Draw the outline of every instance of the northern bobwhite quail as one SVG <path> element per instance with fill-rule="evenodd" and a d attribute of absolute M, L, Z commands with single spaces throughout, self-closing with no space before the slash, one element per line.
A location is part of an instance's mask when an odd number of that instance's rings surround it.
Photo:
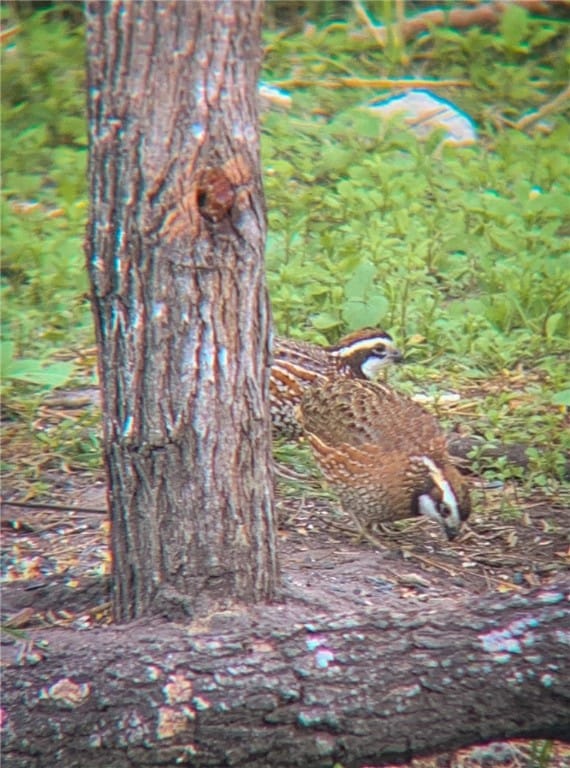
<path fill-rule="evenodd" d="M 292 439 L 300 437 L 302 433 L 295 411 L 306 388 L 318 382 L 334 378 L 374 379 L 381 369 L 390 363 L 401 362 L 403 358 L 390 335 L 381 330 L 365 328 L 345 336 L 335 345 L 323 347 L 306 342 L 276 337 L 273 344 L 273 359 L 270 377 L 270 407 L 274 434 Z"/>
<path fill-rule="evenodd" d="M 382 385 L 360 380 L 336 379 L 312 386 L 304 394 L 297 413 L 318 464 L 329 483 L 338 495 L 343 509 L 352 516 L 363 532 L 369 532 L 374 525 L 420 514 L 436 521 L 442 526 L 450 540 L 458 533 L 462 523 L 470 515 L 471 505 L 466 483 L 451 461 L 447 451 L 446 439 L 435 418 L 412 400 Z"/>

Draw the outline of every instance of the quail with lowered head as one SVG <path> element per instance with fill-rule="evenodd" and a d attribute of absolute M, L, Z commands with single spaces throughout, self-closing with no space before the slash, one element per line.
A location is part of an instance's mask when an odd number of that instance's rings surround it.
<path fill-rule="evenodd" d="M 450 459 L 444 434 L 435 418 L 411 399 L 380 384 L 360 380 L 336 379 L 306 389 L 298 409 L 298 416 L 315 457 L 325 477 L 338 496 L 345 512 L 351 515 L 363 533 L 370 533 L 375 525 L 418 515 L 422 515 L 439 523 L 450 540 L 456 536 L 472 508 L 466 482 Z"/>

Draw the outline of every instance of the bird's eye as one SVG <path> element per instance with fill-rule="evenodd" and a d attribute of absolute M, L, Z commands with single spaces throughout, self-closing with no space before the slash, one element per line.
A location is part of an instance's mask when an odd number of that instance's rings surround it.
<path fill-rule="evenodd" d="M 372 351 L 373 354 L 381 357 L 385 355 L 386 349 L 385 345 L 377 345 Z"/>
<path fill-rule="evenodd" d="M 438 513 L 442 518 L 446 518 L 450 515 L 451 511 L 449 507 L 444 503 L 442 502 L 438 502 L 437 505 L 437 509 Z"/>

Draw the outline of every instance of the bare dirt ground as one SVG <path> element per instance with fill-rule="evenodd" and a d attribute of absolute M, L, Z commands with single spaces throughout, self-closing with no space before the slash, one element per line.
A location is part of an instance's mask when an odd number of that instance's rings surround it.
<path fill-rule="evenodd" d="M 478 508 L 457 540 L 449 543 L 436 525 L 424 519 L 410 520 L 378 533 L 379 546 L 357 539 L 351 521 L 337 511 L 335 503 L 310 489 L 300 496 L 283 495 L 280 480 L 277 491 L 280 554 L 286 589 L 302 590 L 304 584 L 317 580 L 323 592 L 323 604 L 333 609 L 373 603 L 387 591 L 429 598 L 434 593 L 462 596 L 493 591 L 523 591 L 529 587 L 547 585 L 570 565 L 570 507 L 563 497 L 554 501 L 539 494 L 516 500 L 516 488 L 480 491 Z M 27 618 L 19 620 L 19 626 L 35 626 L 56 621 L 73 624 L 81 613 L 83 622 L 108 621 L 105 581 L 110 569 L 104 477 L 86 473 L 64 475 L 46 474 L 53 479 L 48 502 L 61 509 L 12 506 L 9 501 L 21 497 L 17 489 L 4 487 L 2 523 L 3 537 L 0 552 L 5 582 L 4 607 L 10 614 L 25 607 Z M 85 585 L 99 581 L 100 602 L 89 607 L 81 596 Z M 498 510 L 508 496 L 518 513 L 499 517 Z M 42 593 L 49 584 L 50 598 L 43 600 Z"/>

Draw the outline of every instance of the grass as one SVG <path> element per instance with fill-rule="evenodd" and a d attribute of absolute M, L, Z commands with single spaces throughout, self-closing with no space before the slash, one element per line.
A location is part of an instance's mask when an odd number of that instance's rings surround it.
<path fill-rule="evenodd" d="M 569 442 L 564 433 L 570 399 L 567 364 L 570 329 L 570 191 L 569 128 L 567 112 L 555 111 L 527 133 L 514 127 L 518 119 L 555 98 L 569 80 L 568 28 L 555 18 L 534 18 L 520 6 L 509 7 L 497 29 L 435 29 L 407 43 L 380 50 L 345 6 L 326 2 L 307 28 L 281 26 L 278 12 L 265 32 L 264 81 L 303 81 L 303 86 L 291 88 L 292 108 L 287 112 L 270 110 L 263 117 L 263 162 L 269 222 L 267 270 L 276 328 L 283 334 L 328 342 L 362 325 L 382 325 L 395 336 L 411 362 L 391 377 L 391 382 L 407 390 L 462 392 L 461 409 L 440 412 L 443 419 L 492 440 L 529 444 L 530 470 L 523 475 L 498 460 L 480 466 L 481 473 L 556 493 L 564 479 Z M 9 6 L 2 11 L 5 24 L 19 29 L 3 46 L 3 140 L 2 391 L 11 426 L 24 425 L 33 450 L 45 450 L 46 432 L 33 427 L 41 399 L 58 387 L 91 383 L 89 368 L 78 363 L 80 351 L 94 344 L 82 247 L 87 207 L 84 43 L 80 16 L 61 4 L 15 19 Z M 341 78 L 418 78 L 463 81 L 466 86 L 437 89 L 476 121 L 480 140 L 473 147 L 443 147 L 438 135 L 421 143 L 397 121 L 384 126 L 357 106 L 382 94 L 366 88 L 337 87 Z M 97 419 L 69 420 L 49 432 L 50 450 L 59 462 L 92 468 L 96 461 Z M 385 6 L 372 2 L 368 8 L 379 13 Z"/>

